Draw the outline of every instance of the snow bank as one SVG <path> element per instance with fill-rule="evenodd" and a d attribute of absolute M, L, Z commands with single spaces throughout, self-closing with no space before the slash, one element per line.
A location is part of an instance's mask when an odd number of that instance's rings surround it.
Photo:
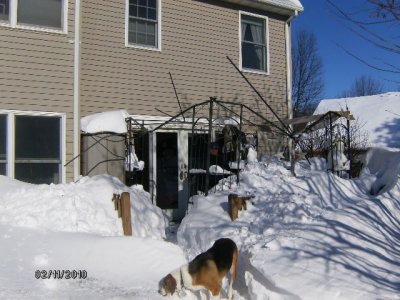
<path fill-rule="evenodd" d="M 112 111 L 93 114 L 85 117 L 81 118 L 81 130 L 86 133 L 90 133 L 92 134 L 104 132 L 111 132 L 120 134 L 127 132 L 127 127 L 125 119 L 129 117 L 129 113 L 125 110 L 115 110 L 117 111 Z"/>
<path fill-rule="evenodd" d="M 372 196 L 366 186 L 372 182 L 371 178 L 379 173 L 379 168 L 373 168 L 375 158 L 369 161 L 371 175 L 355 180 L 345 180 L 323 171 L 326 166 L 326 160 L 312 159 L 312 165 L 304 169 L 300 163 L 299 178 L 292 177 L 286 167 L 281 162 L 261 163 L 246 166 L 246 170 L 240 175 L 240 185 L 230 192 L 256 195 L 248 204 L 248 210 L 239 213 L 239 218 L 232 223 L 229 218 L 227 198 L 229 191 L 217 191 L 214 195 L 193 197 L 194 204 L 178 230 L 178 242 L 190 259 L 211 246 L 216 239 L 223 237 L 233 238 L 240 249 L 238 282 L 234 286 L 236 299 L 361 299 L 365 300 L 380 299 L 396 299 L 400 293 L 400 273 L 398 267 L 400 252 L 398 247 L 400 222 L 399 172 L 384 166 L 381 171 L 388 170 L 396 183 L 392 188 L 379 196 Z"/>
<path fill-rule="evenodd" d="M 129 188 L 122 184 L 117 178 L 107 175 L 101 175 L 93 177 L 83 177 L 76 183 L 52 185 L 34 185 L 20 182 L 1 175 L 0 178 L 0 223 L 15 226 L 42 228 L 57 231 L 78 232 L 91 233 L 106 236 L 119 236 L 123 235 L 121 220 L 118 218 L 111 200 L 113 193 L 129 192 L 131 196 L 132 231 L 134 236 L 141 237 L 150 237 L 158 239 L 164 238 L 166 222 L 162 212 L 159 208 L 151 204 L 149 194 L 140 187 L 134 187 Z"/>

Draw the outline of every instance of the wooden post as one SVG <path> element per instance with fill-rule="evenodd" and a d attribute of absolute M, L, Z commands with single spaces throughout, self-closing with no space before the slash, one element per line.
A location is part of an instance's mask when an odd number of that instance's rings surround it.
<path fill-rule="evenodd" d="M 125 236 L 132 236 L 131 214 L 130 196 L 131 195 L 127 192 L 123 192 L 120 199 L 120 204 L 121 210 L 119 210 L 119 212 L 121 211 L 122 217 L 122 221 L 123 231 Z"/>

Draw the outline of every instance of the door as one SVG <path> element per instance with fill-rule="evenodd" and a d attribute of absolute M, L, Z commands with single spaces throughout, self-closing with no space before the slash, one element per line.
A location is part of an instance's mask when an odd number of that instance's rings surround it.
<path fill-rule="evenodd" d="M 187 163 L 188 159 L 187 154 L 187 132 L 157 132 L 155 144 L 155 157 L 156 161 L 155 166 L 155 194 L 156 204 L 166 213 L 170 220 L 179 221 L 184 217 L 186 211 L 188 190 L 187 177 Z"/>

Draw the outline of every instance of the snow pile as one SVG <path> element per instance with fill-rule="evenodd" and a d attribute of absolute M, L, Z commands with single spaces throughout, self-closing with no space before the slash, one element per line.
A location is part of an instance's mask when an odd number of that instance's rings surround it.
<path fill-rule="evenodd" d="M 255 150 L 251 147 L 248 149 L 247 160 L 250 163 L 254 163 L 258 161 L 257 158 L 257 154 L 256 150 Z"/>
<path fill-rule="evenodd" d="M 283 163 L 276 162 L 247 165 L 245 171 L 241 173 L 239 186 L 232 191 L 219 191 L 206 197 L 202 196 L 195 197 L 193 206 L 178 230 L 178 243 L 185 249 L 188 259 L 209 248 L 217 238 L 226 237 L 234 239 L 240 250 L 238 282 L 234 286 L 236 299 L 377 299 L 396 299 L 400 293 L 399 249 L 400 207 L 400 181 L 398 169 L 389 167 L 374 168 L 387 155 L 377 150 L 368 157 L 369 175 L 357 180 L 345 180 L 323 171 L 326 167 L 326 161 L 319 159 L 311 159 L 311 165 L 304 169 L 305 161 L 298 165 L 298 178 L 292 177 Z M 248 210 L 240 212 L 237 220 L 231 222 L 228 213 L 227 197 L 230 192 L 255 195 L 248 203 Z M 386 185 L 380 196 L 374 196 L 369 193 L 370 189 L 379 180 L 389 182 L 389 172 L 393 181 Z M 379 171 L 387 170 L 387 177 L 379 175 Z M 398 161 L 398 156 L 390 161 Z"/>
<path fill-rule="evenodd" d="M 47 232 L 25 228 L 5 226 L 0 224 L 0 253 L 2 258 L 0 262 L 0 299 L 156 299 L 166 299 L 158 294 L 158 282 L 163 277 L 186 262 L 182 251 L 178 246 L 159 240 L 130 237 L 105 237 L 81 233 Z M 87 274 L 87 279 L 35 279 L 35 270 L 85 270 Z"/>
<path fill-rule="evenodd" d="M 90 133 L 92 134 L 104 132 L 110 132 L 120 134 L 127 132 L 127 127 L 125 119 L 130 116 L 126 110 L 115 110 L 117 111 L 112 111 L 93 114 L 85 117 L 81 118 L 81 130 L 86 133 Z"/>
<path fill-rule="evenodd" d="M 127 187 L 116 178 L 108 175 L 101 175 L 93 177 L 83 177 L 76 183 L 52 185 L 34 185 L 20 182 L 1 175 L 0 178 L 0 223 L 15 226 L 41 228 L 56 231 L 78 232 L 91 233 L 106 236 L 119 236 L 123 235 L 121 220 L 117 216 L 112 199 L 113 193 L 129 192 L 131 196 L 132 231 L 134 236 L 141 237 L 151 237 L 157 239 L 164 238 L 166 222 L 162 212 L 159 208 L 151 204 L 149 194 L 140 187 Z"/>
<path fill-rule="evenodd" d="M 400 148 L 400 92 L 390 92 L 390 93 L 368 96 L 350 98 L 330 99 L 322 100 L 319 104 L 314 114 L 322 114 L 331 111 L 350 110 L 357 121 L 358 118 L 362 131 L 368 131 L 369 141 L 373 146 L 385 147 Z"/>
<path fill-rule="evenodd" d="M 226 170 L 221 167 L 217 165 L 211 165 L 209 168 L 209 170 L 210 174 L 217 175 L 227 174 L 231 174 L 231 172 L 227 170 Z"/>

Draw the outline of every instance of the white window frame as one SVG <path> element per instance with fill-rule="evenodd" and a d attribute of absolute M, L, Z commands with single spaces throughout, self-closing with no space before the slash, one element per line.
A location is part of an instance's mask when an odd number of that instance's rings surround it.
<path fill-rule="evenodd" d="M 7 166 L 6 169 L 6 176 L 13 178 L 15 178 L 15 116 L 41 116 L 60 117 L 60 140 L 61 151 L 60 156 L 61 160 L 60 165 L 60 183 L 66 183 L 66 166 L 65 168 L 66 160 L 66 113 L 43 112 L 31 111 L 7 110 L 0 110 L 0 115 L 7 115 L 7 123 L 6 142 L 7 146 L 6 161 Z"/>
<path fill-rule="evenodd" d="M 62 28 L 58 29 L 37 25 L 32 25 L 18 24 L 17 16 L 18 10 L 18 0 L 10 0 L 9 13 L 9 21 L 0 20 L 0 26 L 11 28 L 27 30 L 46 32 L 49 33 L 68 34 L 68 0 L 62 0 L 62 6 L 63 10 L 61 24 L 62 22 Z"/>
<path fill-rule="evenodd" d="M 157 23 L 158 23 L 157 30 L 157 47 L 156 47 L 134 44 L 129 43 L 129 0 L 125 0 L 125 47 L 145 50 L 156 51 L 161 52 L 162 48 L 162 40 L 161 36 L 162 32 L 161 28 L 162 26 L 162 0 L 157 0 L 157 18 L 158 16 Z"/>
<path fill-rule="evenodd" d="M 269 28 L 269 18 L 266 16 L 245 11 L 239 10 L 239 69 L 244 72 L 265 75 L 270 75 L 270 52 L 269 50 L 270 46 L 269 37 L 270 39 Z M 262 71 L 260 70 L 243 68 L 242 63 L 242 29 L 241 31 L 242 23 L 242 15 L 246 15 L 258 18 L 265 20 L 265 24 L 266 44 L 266 56 L 267 54 L 266 63 L 266 71 Z"/>

